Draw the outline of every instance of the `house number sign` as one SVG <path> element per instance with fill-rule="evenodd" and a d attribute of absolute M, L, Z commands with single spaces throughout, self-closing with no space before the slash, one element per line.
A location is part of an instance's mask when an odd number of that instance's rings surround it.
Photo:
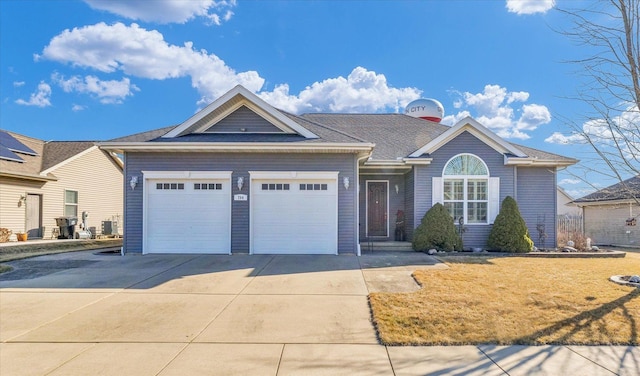
<path fill-rule="evenodd" d="M 247 195 L 245 194 L 235 194 L 234 197 L 234 201 L 247 201 Z"/>

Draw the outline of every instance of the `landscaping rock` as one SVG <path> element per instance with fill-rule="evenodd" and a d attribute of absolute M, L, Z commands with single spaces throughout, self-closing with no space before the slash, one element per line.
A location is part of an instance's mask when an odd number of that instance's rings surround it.
<path fill-rule="evenodd" d="M 571 246 L 567 245 L 568 246 L 563 247 L 562 252 L 577 252 L 577 249 Z"/>
<path fill-rule="evenodd" d="M 636 283 L 640 283 L 640 276 L 636 275 L 629 277 L 629 282 Z"/>
<path fill-rule="evenodd" d="M 428 253 L 426 254 L 433 255 L 439 252 L 435 249 L 429 249 L 427 252 Z"/>
<path fill-rule="evenodd" d="M 571 247 L 571 248 L 575 246 L 575 242 L 570 240 L 568 241 L 567 241 L 566 245 L 567 247 Z"/>

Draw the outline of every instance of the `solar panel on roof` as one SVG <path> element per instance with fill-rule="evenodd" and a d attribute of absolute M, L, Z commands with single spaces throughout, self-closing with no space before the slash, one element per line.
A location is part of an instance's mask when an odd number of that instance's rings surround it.
<path fill-rule="evenodd" d="M 8 149 L 9 151 L 26 154 L 34 156 L 38 154 L 30 148 L 25 145 L 8 133 L 4 131 L 0 131 L 0 145 Z"/>
<path fill-rule="evenodd" d="M 21 163 L 24 162 L 21 158 L 6 147 L 4 145 L 0 145 L 0 159 L 19 162 Z"/>

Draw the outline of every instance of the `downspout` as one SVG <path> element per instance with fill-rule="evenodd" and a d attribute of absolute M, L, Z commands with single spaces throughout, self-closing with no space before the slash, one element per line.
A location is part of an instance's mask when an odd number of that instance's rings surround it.
<path fill-rule="evenodd" d="M 123 244 L 121 248 L 121 256 L 124 256 L 126 253 L 126 245 L 127 241 L 126 230 L 126 224 L 128 223 L 127 216 L 127 210 L 128 204 L 127 206 L 128 199 L 127 180 L 128 164 L 126 163 L 127 157 L 127 153 L 123 151 L 123 190 L 124 194 L 123 199 L 123 223 L 121 227 L 122 231 Z"/>

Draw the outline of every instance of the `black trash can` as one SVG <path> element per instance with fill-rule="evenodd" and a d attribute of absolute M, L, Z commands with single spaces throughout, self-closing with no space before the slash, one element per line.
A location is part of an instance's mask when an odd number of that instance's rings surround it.
<path fill-rule="evenodd" d="M 58 239 L 74 239 L 75 227 L 77 223 L 77 217 L 73 216 L 66 216 L 64 217 L 56 217 L 56 223 L 59 228 L 59 234 Z"/>

